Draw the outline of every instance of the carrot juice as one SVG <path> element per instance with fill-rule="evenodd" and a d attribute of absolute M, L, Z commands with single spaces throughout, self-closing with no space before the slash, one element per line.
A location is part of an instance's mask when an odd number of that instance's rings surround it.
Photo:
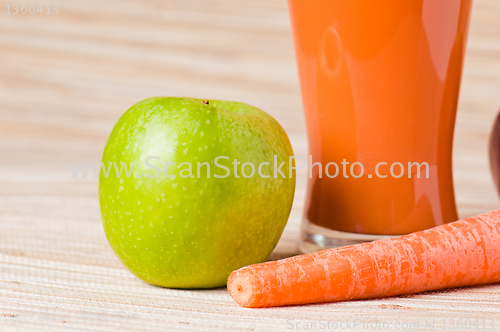
<path fill-rule="evenodd" d="M 456 220 L 457 216 L 452 178 L 452 141 L 462 67 L 472 0 L 388 0 L 380 1 L 358 0 L 288 0 L 309 140 L 310 174 L 302 232 L 301 250 L 305 252 L 413 232 Z"/>

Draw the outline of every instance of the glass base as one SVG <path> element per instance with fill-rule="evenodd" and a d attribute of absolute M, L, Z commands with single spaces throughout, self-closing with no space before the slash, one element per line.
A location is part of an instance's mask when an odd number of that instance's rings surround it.
<path fill-rule="evenodd" d="M 390 238 L 400 236 L 398 235 L 381 235 L 365 234 L 345 232 L 328 229 L 320 226 L 315 225 L 305 219 L 302 221 L 301 236 L 299 247 L 300 252 L 304 254 L 308 254 L 325 249 L 345 246 L 382 239 Z"/>

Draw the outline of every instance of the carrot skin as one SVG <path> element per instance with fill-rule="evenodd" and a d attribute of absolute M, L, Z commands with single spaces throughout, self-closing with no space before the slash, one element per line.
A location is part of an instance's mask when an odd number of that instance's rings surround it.
<path fill-rule="evenodd" d="M 500 209 L 485 214 L 439 226 L 426 230 L 398 237 L 344 247 L 324 250 L 308 255 L 300 255 L 280 260 L 251 265 L 232 272 L 228 280 L 228 292 L 237 303 L 245 307 L 268 307 L 383 297 L 456 287 L 500 282 Z"/>

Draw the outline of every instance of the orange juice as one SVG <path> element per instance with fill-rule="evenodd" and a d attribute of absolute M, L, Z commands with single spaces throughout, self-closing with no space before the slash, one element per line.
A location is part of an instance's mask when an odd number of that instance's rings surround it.
<path fill-rule="evenodd" d="M 351 234 L 372 234 L 359 239 L 375 239 L 379 235 L 397 235 L 421 230 L 456 220 L 457 216 L 452 179 L 451 152 L 457 101 L 472 0 L 387 0 L 381 1 L 359 0 L 289 0 L 289 5 L 309 140 L 309 153 L 312 157 L 312 163 L 320 162 L 323 167 L 321 179 L 318 165 L 314 166 L 309 181 L 302 236 L 320 247 L 336 246 L 324 238 L 317 240 L 316 229 L 333 230 L 332 237 L 340 234 L 347 239 L 356 240 Z M 325 164 L 335 162 L 340 168 L 339 175 L 333 178 L 325 176 Z M 359 175 L 363 166 L 363 176 L 353 177 L 348 170 L 344 177 L 341 162 L 349 162 L 347 171 L 354 162 L 353 173 Z M 419 163 L 421 174 L 417 177 L 418 166 L 409 167 L 408 163 Z M 330 173 L 335 173 L 335 168 L 330 166 Z"/>

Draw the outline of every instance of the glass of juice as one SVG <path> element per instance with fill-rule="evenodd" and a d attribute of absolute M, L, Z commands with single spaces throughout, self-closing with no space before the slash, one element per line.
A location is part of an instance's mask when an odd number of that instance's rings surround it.
<path fill-rule="evenodd" d="M 385 0 L 381 1 L 359 0 L 288 0 L 309 141 L 309 168 L 308 191 L 301 233 L 300 250 L 305 253 L 323 249 L 405 234 L 456 220 L 457 216 L 452 178 L 452 143 L 458 96 L 472 0 Z"/>

